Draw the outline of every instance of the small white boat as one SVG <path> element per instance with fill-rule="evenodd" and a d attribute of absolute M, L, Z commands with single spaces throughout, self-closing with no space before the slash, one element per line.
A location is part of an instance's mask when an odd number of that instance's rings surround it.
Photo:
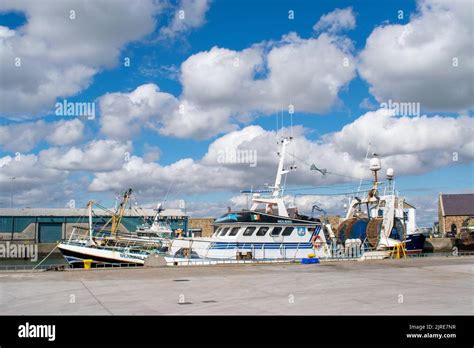
<path fill-rule="evenodd" d="M 118 231 L 118 227 L 126 205 L 131 193 L 131 188 L 125 192 L 118 210 L 111 218 L 112 226 L 109 232 L 103 229 L 98 232 L 94 231 L 92 220 L 92 213 L 93 201 L 88 202 L 89 228 L 75 226 L 68 239 L 59 243 L 58 247 L 66 261 L 73 266 L 82 266 L 85 260 L 91 260 L 93 264 L 100 263 L 122 263 L 143 265 L 147 257 L 160 251 L 158 249 L 161 245 L 161 239 L 158 241 L 150 238 L 146 239 L 135 237 L 131 235 L 121 235 Z"/>
<path fill-rule="evenodd" d="M 161 204 L 159 204 L 156 210 L 157 212 L 151 224 L 146 223 L 138 226 L 136 230 L 129 235 L 121 236 L 121 240 L 127 240 L 142 243 L 152 243 L 156 244 L 156 247 L 166 251 L 168 247 L 171 240 L 175 238 L 175 233 L 172 229 L 170 224 L 162 219 L 161 214 L 163 210 Z"/>

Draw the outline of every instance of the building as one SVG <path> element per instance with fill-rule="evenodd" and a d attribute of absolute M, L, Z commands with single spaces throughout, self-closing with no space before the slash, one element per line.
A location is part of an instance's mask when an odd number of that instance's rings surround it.
<path fill-rule="evenodd" d="M 451 237 L 455 236 L 459 232 L 463 225 L 463 223 L 471 217 L 474 217 L 474 194 L 443 194 L 439 193 L 438 211 L 439 233 L 443 236 L 447 235 Z"/>
<path fill-rule="evenodd" d="M 196 237 L 198 236 L 207 237 L 211 236 L 214 232 L 214 226 L 211 224 L 215 221 L 214 220 L 213 218 L 190 218 L 188 222 L 188 230 L 192 235 Z"/>
<path fill-rule="evenodd" d="M 83 208 L 76 209 L 62 208 L 54 209 L 36 208 L 10 209 L 2 208 L 0 211 L 0 241 L 27 241 L 37 243 L 54 243 L 69 236 L 74 226 L 88 227 L 88 214 L 87 209 Z M 132 231 L 136 230 L 137 226 L 142 224 L 148 219 L 153 219 L 157 212 L 153 209 L 140 209 L 139 213 L 134 209 L 127 209 L 122 219 L 120 229 L 122 231 Z M 173 230 L 180 229 L 187 231 L 188 218 L 180 209 L 165 209 L 161 214 L 163 219 L 169 221 Z M 111 218 L 110 213 L 104 210 L 94 208 L 93 224 L 104 225 Z"/>

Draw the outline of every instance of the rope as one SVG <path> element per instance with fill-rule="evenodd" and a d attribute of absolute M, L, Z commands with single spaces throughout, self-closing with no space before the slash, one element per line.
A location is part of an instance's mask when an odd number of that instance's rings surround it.
<path fill-rule="evenodd" d="M 45 258 L 35 266 L 32 270 L 33 271 L 45 261 L 53 252 L 58 246 L 60 242 L 57 242 L 56 246 L 55 246 Z"/>

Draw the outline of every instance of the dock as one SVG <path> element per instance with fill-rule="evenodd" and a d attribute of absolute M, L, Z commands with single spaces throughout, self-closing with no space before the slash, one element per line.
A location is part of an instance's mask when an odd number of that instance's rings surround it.
<path fill-rule="evenodd" d="M 60 272 L 0 272 L 0 307 L 3 315 L 236 315 L 437 315 L 474 315 L 474 292 L 474 257 L 431 257 L 396 260 L 376 260 L 364 262 L 342 261 L 309 265 L 295 264 L 250 264 L 184 267 L 159 267 L 155 268 L 68 270 Z"/>

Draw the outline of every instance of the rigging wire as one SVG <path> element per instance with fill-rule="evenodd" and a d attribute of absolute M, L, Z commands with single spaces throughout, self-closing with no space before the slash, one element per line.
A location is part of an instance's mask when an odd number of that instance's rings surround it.
<path fill-rule="evenodd" d="M 371 143 L 369 142 L 367 146 L 366 157 L 365 155 L 364 163 L 368 162 L 367 161 L 368 156 Z M 359 192 L 362 183 L 363 175 L 361 174 L 358 190 Z"/>
<path fill-rule="evenodd" d="M 360 191 L 356 191 L 340 193 L 304 193 L 294 194 L 297 196 L 314 196 L 312 195 L 321 196 L 344 196 L 357 195 L 360 193 L 365 193 L 371 191 L 369 190 L 362 190 Z"/>

